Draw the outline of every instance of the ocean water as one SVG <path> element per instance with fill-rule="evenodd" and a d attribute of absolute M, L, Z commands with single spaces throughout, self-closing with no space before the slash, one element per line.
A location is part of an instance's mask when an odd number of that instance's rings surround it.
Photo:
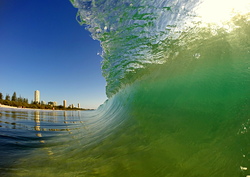
<path fill-rule="evenodd" d="M 77 20 L 91 32 L 93 39 L 100 40 L 103 50 L 102 72 L 107 82 L 107 95 L 109 99 L 95 111 L 84 111 L 66 112 L 62 111 L 12 110 L 0 109 L 0 159 L 0 175 L 5 176 L 75 176 L 136 177 L 140 176 L 175 177 L 185 176 L 190 177 L 245 177 L 250 175 L 250 37 L 250 2 L 246 0 L 231 1 L 219 0 L 124 0 L 71 0 L 74 7 L 78 8 Z"/>

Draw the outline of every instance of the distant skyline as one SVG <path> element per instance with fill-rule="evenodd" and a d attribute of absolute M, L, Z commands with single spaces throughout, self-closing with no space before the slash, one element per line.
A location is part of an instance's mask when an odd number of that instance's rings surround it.
<path fill-rule="evenodd" d="M 82 108 L 96 108 L 106 100 L 105 87 L 106 83 L 101 74 L 101 64 L 102 58 L 97 54 L 102 52 L 99 41 L 95 41 L 90 37 L 90 33 L 84 29 L 84 26 L 80 26 L 76 20 L 77 9 L 73 7 L 69 0 L 45 0 L 41 1 L 27 0 L 23 1 L 17 0 L 1 0 L 0 5 L 0 91 L 3 95 L 7 94 L 12 95 L 14 91 L 19 96 L 33 100 L 34 93 L 35 89 L 40 91 L 40 101 L 55 101 L 59 104 L 63 105 L 63 100 L 67 100 L 67 103 L 77 105 L 79 102 Z"/>

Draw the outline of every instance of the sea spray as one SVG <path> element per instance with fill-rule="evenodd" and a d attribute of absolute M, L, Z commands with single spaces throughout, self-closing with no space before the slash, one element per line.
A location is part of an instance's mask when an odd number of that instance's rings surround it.
<path fill-rule="evenodd" d="M 194 31 L 206 27 L 207 30 L 211 30 L 215 34 L 220 31 L 226 29 L 229 31 L 238 27 L 231 24 L 230 20 L 233 16 L 242 15 L 248 16 L 249 8 L 249 3 L 245 0 L 240 0 L 239 4 L 230 2 L 223 0 L 216 2 L 194 0 L 190 1 L 184 0 L 160 1 L 137 1 L 125 0 L 121 1 L 105 0 L 94 1 L 76 0 L 71 0 L 72 4 L 79 9 L 77 17 L 80 24 L 86 24 L 88 30 L 92 33 L 92 37 L 100 41 L 103 49 L 103 63 L 102 67 L 103 75 L 107 82 L 107 95 L 110 97 L 124 87 L 128 82 L 133 83 L 134 79 L 126 79 L 126 75 L 133 75 L 132 78 L 141 77 L 141 74 L 136 74 L 138 70 L 152 64 L 161 64 L 177 55 L 180 49 L 173 51 L 172 47 L 176 44 L 175 40 L 180 41 L 177 45 L 185 45 L 184 40 L 190 40 L 194 41 L 200 38 L 203 39 L 208 37 L 205 33 L 201 36 L 193 36 L 192 38 L 182 39 L 189 34 L 190 30 Z M 216 8 L 223 3 L 226 4 L 220 8 Z M 215 11 L 210 11 L 213 6 L 216 7 Z M 219 14 L 220 10 L 225 13 L 223 15 Z"/>

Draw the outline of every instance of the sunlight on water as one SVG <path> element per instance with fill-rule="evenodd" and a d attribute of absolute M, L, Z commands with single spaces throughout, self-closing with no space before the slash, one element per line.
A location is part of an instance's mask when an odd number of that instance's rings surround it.
<path fill-rule="evenodd" d="M 232 17 L 236 14 L 242 15 L 246 14 L 250 12 L 250 4 L 249 0 L 205 0 L 201 2 L 201 3 L 197 8 L 196 12 L 199 17 L 200 15 L 202 23 L 211 23 L 220 24 L 227 21 L 230 21 Z"/>

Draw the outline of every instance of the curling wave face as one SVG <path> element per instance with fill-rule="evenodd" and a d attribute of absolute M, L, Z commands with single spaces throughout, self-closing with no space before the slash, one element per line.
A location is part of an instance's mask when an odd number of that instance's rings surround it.
<path fill-rule="evenodd" d="M 103 48 L 103 66 L 102 64 L 103 75 L 106 79 L 107 83 L 107 95 L 110 97 L 126 85 L 141 77 L 137 72 L 139 70 L 153 64 L 162 64 L 171 59 L 174 51 L 177 54 L 180 50 L 173 51 L 172 46 L 175 45 L 181 46 L 188 45 L 188 41 L 197 39 L 189 36 L 197 33 L 197 31 L 201 31 L 205 28 L 216 33 L 217 30 L 222 29 L 229 31 L 236 27 L 235 24 L 230 21 L 233 16 L 242 15 L 249 17 L 249 11 L 250 7 L 248 0 L 241 0 L 233 3 L 222 0 L 218 1 L 192 0 L 193 1 L 181 0 L 162 1 L 156 0 L 151 1 L 141 0 L 123 0 L 119 1 L 113 0 L 71 0 L 72 4 L 79 9 L 77 18 L 80 24 L 86 24 L 88 30 L 92 33 L 92 37 L 100 41 Z M 176 39 L 179 40 L 181 35 L 182 41 L 176 43 Z M 209 35 L 198 36 L 208 38 Z"/>
<path fill-rule="evenodd" d="M 128 1 L 105 0 L 95 1 L 76 0 L 71 2 L 78 8 L 78 19 L 80 23 L 87 24 L 87 28 L 92 34 L 93 38 L 99 40 L 103 48 L 103 74 L 107 82 L 107 95 L 124 104 L 123 108 L 126 112 L 128 121 L 120 131 L 129 130 L 122 134 L 128 144 L 123 144 L 124 138 L 118 138 L 118 144 L 108 146 L 115 151 L 119 146 L 123 151 L 119 151 L 124 157 L 116 157 L 106 166 L 109 170 L 106 174 L 120 174 L 119 171 L 123 171 L 128 176 L 211 176 L 245 176 L 249 174 L 248 167 L 250 141 L 247 137 L 249 129 L 250 101 L 250 42 L 250 3 L 246 0 L 235 1 L 185 0 L 159 1 L 154 0 Z M 138 138 L 127 138 L 136 134 Z M 115 167 L 121 160 L 122 164 L 117 168 Z M 132 121 L 134 126 L 129 126 Z"/>

